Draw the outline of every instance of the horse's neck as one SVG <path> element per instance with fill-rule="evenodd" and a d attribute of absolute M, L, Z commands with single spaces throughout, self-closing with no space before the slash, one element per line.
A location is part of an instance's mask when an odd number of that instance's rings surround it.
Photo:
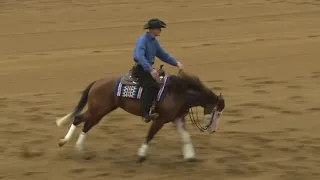
<path fill-rule="evenodd" d="M 203 108 L 206 104 L 210 103 L 214 103 L 214 100 L 215 102 L 217 96 L 209 89 L 205 89 L 205 92 L 201 92 L 192 90 L 187 90 L 187 98 L 186 96 L 187 102 L 188 104 L 193 107 L 198 106 L 202 106 Z"/>
<path fill-rule="evenodd" d="M 185 99 L 185 103 L 188 108 L 199 106 L 203 106 L 202 107 L 206 104 L 205 102 L 205 98 L 201 92 L 199 92 L 192 90 L 187 90 L 186 96 Z"/>

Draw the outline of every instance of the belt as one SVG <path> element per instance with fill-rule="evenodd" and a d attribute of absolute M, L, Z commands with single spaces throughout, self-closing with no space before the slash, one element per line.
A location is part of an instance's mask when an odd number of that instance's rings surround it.
<path fill-rule="evenodd" d="M 134 59 L 133 67 L 137 67 L 135 66 L 139 65 L 139 62 L 138 64 L 136 59 Z"/>
<path fill-rule="evenodd" d="M 138 65 L 143 66 L 138 63 L 137 62 L 134 58 L 133 68 L 134 67 L 135 69 Z M 151 64 L 149 65 L 153 66 L 153 64 Z"/>
<path fill-rule="evenodd" d="M 133 67 L 135 68 L 139 65 L 141 65 L 135 62 L 134 64 L 133 62 Z"/>

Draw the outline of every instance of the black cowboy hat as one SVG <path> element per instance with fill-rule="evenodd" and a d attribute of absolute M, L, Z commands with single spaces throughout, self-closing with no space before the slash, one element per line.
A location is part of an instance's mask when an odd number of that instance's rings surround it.
<path fill-rule="evenodd" d="M 150 29 L 161 28 L 165 28 L 167 27 L 166 23 L 165 23 L 159 19 L 155 18 L 151 19 L 142 27 L 145 29 Z"/>

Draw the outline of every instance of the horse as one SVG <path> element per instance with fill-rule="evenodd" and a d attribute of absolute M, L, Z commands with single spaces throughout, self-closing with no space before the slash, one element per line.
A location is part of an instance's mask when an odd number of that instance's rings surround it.
<path fill-rule="evenodd" d="M 221 94 L 218 96 L 202 83 L 198 77 L 188 74 L 183 70 L 179 70 L 178 75 L 167 75 L 162 68 L 163 64 L 158 71 L 160 76 L 158 83 L 161 88 L 158 93 L 157 99 L 155 99 L 153 108 L 159 114 L 158 118 L 153 120 L 147 134 L 145 142 L 141 146 L 138 151 L 138 162 L 142 162 L 146 160 L 149 143 L 157 133 L 165 124 L 170 122 L 174 123 L 182 138 L 182 150 L 183 156 L 186 161 L 196 161 L 196 156 L 190 136 L 189 132 L 185 129 L 185 117 L 189 112 L 190 108 L 199 106 L 204 109 L 204 120 L 208 123 L 205 128 L 201 127 L 201 131 L 206 131 L 211 134 L 217 131 L 217 129 L 221 114 L 225 107 L 225 101 Z M 59 148 L 67 143 L 71 138 L 77 126 L 84 122 L 83 128 L 75 144 L 76 151 L 82 152 L 85 138 L 90 130 L 105 116 L 119 107 L 131 115 L 141 116 L 140 100 L 143 89 L 139 84 L 136 77 L 133 74 L 134 70 L 134 66 L 126 75 L 118 77 L 107 77 L 92 82 L 84 89 L 81 97 L 77 105 L 74 110 L 62 117 L 56 120 L 56 125 L 59 127 L 65 124 L 72 122 L 67 134 L 58 142 Z M 88 109 L 83 113 L 81 113 L 87 103 Z"/>

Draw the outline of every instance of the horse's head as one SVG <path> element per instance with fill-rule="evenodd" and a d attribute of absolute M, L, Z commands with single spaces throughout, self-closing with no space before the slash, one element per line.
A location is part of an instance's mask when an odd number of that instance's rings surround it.
<path fill-rule="evenodd" d="M 210 102 L 204 106 L 204 113 L 205 121 L 209 124 L 207 125 L 208 129 L 207 130 L 210 134 L 216 132 L 218 128 L 218 124 L 220 120 L 220 117 L 225 107 L 225 101 L 221 94 L 218 96 L 215 97 L 213 102 Z"/>
<path fill-rule="evenodd" d="M 168 84 L 169 92 L 173 92 L 183 97 L 186 101 L 186 107 L 190 109 L 191 107 L 202 106 L 204 109 L 205 120 L 209 124 L 204 128 L 198 128 L 202 131 L 207 130 L 210 134 L 216 131 L 219 123 L 221 113 L 222 113 L 225 107 L 225 103 L 224 99 L 221 94 L 218 96 L 214 93 L 202 83 L 198 77 L 190 75 L 186 73 L 182 70 L 180 70 L 177 76 L 171 76 L 171 79 Z"/>

